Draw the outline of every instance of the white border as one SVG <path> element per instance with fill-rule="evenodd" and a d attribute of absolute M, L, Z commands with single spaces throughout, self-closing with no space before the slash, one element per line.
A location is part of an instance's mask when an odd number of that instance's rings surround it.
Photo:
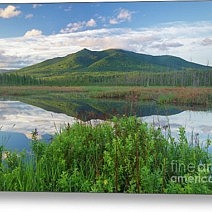
<path fill-rule="evenodd" d="M 1 212 L 41 212 L 39 211 L 51 212 L 55 211 L 58 212 L 77 211 L 89 212 L 87 211 L 96 212 L 112 211 L 131 212 L 139 212 L 142 210 L 146 211 L 165 212 L 171 212 L 175 211 L 180 212 L 185 210 L 188 211 L 198 211 L 207 210 L 211 209 L 212 203 L 212 199 L 210 195 L 177 195 L 147 194 L 115 194 L 81 193 L 41 193 L 7 192 L 0 192 L 0 208 Z M 123 2 L 136 1 L 134 0 L 97 0 L 99 1 L 91 0 L 47 0 L 43 1 L 39 0 L 0 0 L 0 3 L 6 3 L 10 4 L 15 3 L 54 3 L 77 2 Z M 152 0 L 145 0 L 148 1 Z M 154 0 L 157 1 L 161 0 Z"/>
<path fill-rule="evenodd" d="M 196 210 L 200 212 L 200 211 L 210 209 L 212 205 L 211 196 L 197 195 L 180 195 L 140 194 L 122 194 L 82 193 L 28 193 L 2 192 L 0 195 L 0 209 L 5 212 L 10 211 L 18 212 L 51 211 L 51 212 L 56 211 L 77 211 L 89 212 L 87 211 L 96 212 L 102 212 L 106 211 L 109 212 L 113 211 L 130 212 L 140 212 L 141 210 L 158 212 L 161 211 L 165 212 L 167 211 L 171 212 L 175 211 L 180 212 L 185 210 L 190 211 Z"/>

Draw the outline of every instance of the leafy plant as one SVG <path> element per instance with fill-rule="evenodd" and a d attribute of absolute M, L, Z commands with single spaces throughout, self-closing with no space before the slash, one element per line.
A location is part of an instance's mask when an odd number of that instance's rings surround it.
<path fill-rule="evenodd" d="M 5 191 L 49 191 L 72 192 L 110 192 L 133 193 L 204 193 L 208 194 L 212 192 L 210 178 L 211 170 L 204 167 L 211 165 L 211 155 L 208 150 L 211 142 L 208 138 L 207 144 L 203 149 L 199 143 L 191 145 L 186 138 L 184 128 L 179 128 L 179 140 L 176 141 L 170 134 L 164 136 L 161 129 L 155 128 L 146 124 L 134 117 L 127 117 L 115 117 L 111 120 L 95 127 L 89 124 L 77 123 L 72 126 L 68 125 L 61 133 L 57 134 L 51 143 L 45 144 L 38 140 L 36 130 L 33 134 L 32 149 L 31 155 L 24 152 L 7 152 L 6 157 L 1 160 L 0 169 L 0 190 Z"/>

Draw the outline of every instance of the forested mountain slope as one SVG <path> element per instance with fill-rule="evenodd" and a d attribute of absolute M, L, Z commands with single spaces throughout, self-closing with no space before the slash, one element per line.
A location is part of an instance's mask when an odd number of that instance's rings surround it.
<path fill-rule="evenodd" d="M 84 49 L 80 51 L 63 57 L 59 57 L 47 60 L 37 64 L 23 68 L 17 71 L 17 73 L 21 73 L 30 74 L 37 77 L 42 76 L 52 76 L 63 75 L 64 73 L 77 72 L 106 72 L 110 71 L 125 72 L 131 72 L 135 71 L 150 72 L 176 71 L 189 70 L 193 69 L 198 70 L 205 70 L 212 69 L 212 67 L 205 66 L 190 62 L 189 62 L 178 57 L 168 55 L 160 56 L 155 56 L 137 53 L 123 50 L 119 49 L 112 49 L 101 51 L 91 51 L 87 49 Z"/>

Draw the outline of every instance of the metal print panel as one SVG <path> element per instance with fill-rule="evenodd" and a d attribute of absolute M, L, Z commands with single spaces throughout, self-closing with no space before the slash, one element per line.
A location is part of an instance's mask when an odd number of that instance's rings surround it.
<path fill-rule="evenodd" d="M 0 178 L 0 191 L 72 192 L 143 193 L 212 194 L 212 160 L 211 156 L 212 126 L 212 60 L 211 56 L 212 36 L 212 1 L 193 2 L 144 2 L 40 3 L 0 4 Z"/>

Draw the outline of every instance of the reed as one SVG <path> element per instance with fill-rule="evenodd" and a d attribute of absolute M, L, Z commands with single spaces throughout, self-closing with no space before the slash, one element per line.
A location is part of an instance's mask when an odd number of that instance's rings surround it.
<path fill-rule="evenodd" d="M 44 191 L 67 192 L 110 192 L 133 193 L 189 193 L 212 194 L 212 188 L 210 182 L 193 182 L 189 181 L 177 182 L 173 181 L 173 177 L 180 177 L 184 179 L 192 179 L 197 176 L 209 179 L 210 175 L 210 171 L 199 167 L 210 165 L 212 160 L 209 150 L 211 142 L 208 138 L 207 145 L 203 147 L 198 143 L 189 143 L 186 137 L 184 128 L 179 128 L 179 140 L 172 138 L 170 133 L 164 135 L 163 129 L 160 129 L 150 126 L 134 117 L 123 117 L 115 117 L 111 120 L 95 127 L 81 123 L 77 123 L 72 126 L 68 125 L 63 131 L 57 134 L 51 143 L 47 144 L 37 139 L 36 133 L 33 133 L 32 150 L 31 154 L 24 152 L 11 152 L 7 151 L 7 156 L 1 159 L 0 168 L 0 191 Z M 0 153 L 1 155 L 4 147 L 0 147 Z"/>

